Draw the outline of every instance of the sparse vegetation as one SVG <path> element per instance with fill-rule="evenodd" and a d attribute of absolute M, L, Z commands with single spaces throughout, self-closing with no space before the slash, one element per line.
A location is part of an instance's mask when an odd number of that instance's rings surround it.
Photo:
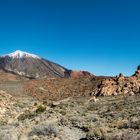
<path fill-rule="evenodd" d="M 25 139 L 34 140 L 54 140 L 55 136 L 57 140 L 139 140 L 140 136 L 140 94 L 136 94 L 132 95 L 126 94 L 115 96 L 95 97 L 98 99 L 97 101 L 91 100 L 92 96 L 87 96 L 86 94 L 90 95 L 89 93 L 94 87 L 89 79 L 82 79 L 74 81 L 70 79 L 62 81 L 60 79 L 56 80 L 49 80 L 48 84 L 45 79 L 45 82 L 39 83 L 41 87 L 45 87 L 48 91 L 45 93 L 41 94 L 42 97 L 38 100 L 28 96 L 12 96 L 5 92 L 1 92 L 0 97 L 1 101 L 0 103 L 1 107 L 0 114 L 1 123 L 0 132 L 1 136 L 7 137 L 7 135 L 11 136 L 11 134 L 18 136 L 19 140 Z M 30 90 L 33 97 L 40 96 L 40 92 L 38 95 L 37 86 L 38 82 L 34 85 L 35 81 L 31 81 L 35 91 L 35 93 Z M 134 82 L 127 84 L 123 84 L 122 79 L 118 82 L 126 87 L 130 84 L 133 86 Z M 54 86 L 52 90 L 51 85 L 53 83 Z M 46 100 L 46 95 L 50 97 Z M 112 79 L 107 82 L 112 82 Z M 50 84 L 49 82 L 53 82 Z M 96 80 L 93 81 L 96 82 Z M 77 95 L 77 97 L 74 96 Z"/>
<path fill-rule="evenodd" d="M 28 103 L 22 103 L 23 107 L 22 108 L 14 104 L 12 109 L 16 110 L 17 107 L 17 113 L 22 112 L 17 116 L 18 122 L 11 121 L 9 127 L 5 127 L 8 128 L 10 135 L 15 129 L 18 134 L 19 135 L 26 132 L 26 137 L 32 140 L 34 139 L 41 140 L 46 139 L 51 140 L 55 137 L 60 137 L 64 139 L 77 140 L 135 140 L 139 140 L 140 120 L 140 114 L 139 110 L 140 102 L 139 94 L 134 96 L 118 96 L 98 97 L 99 101 L 97 102 L 87 102 L 89 99 L 89 97 L 84 97 L 72 98 L 60 103 L 54 107 L 52 107 L 52 104 L 43 104 L 42 102 L 38 101 L 33 102 L 29 101 Z M 11 113 L 11 117 L 9 120 L 13 117 L 14 119 L 15 115 Z M 26 107 L 30 107 L 26 110 L 22 110 L 28 108 Z M 9 126 L 9 121 L 7 124 Z M 46 106 L 48 107 L 46 110 Z M 3 124 L 5 126 L 6 124 Z"/>
<path fill-rule="evenodd" d="M 36 114 L 40 114 L 44 112 L 45 110 L 46 112 L 46 107 L 42 105 L 41 105 L 37 106 L 37 107 L 35 111 L 31 110 L 33 111 L 29 110 L 24 110 L 26 111 L 18 116 L 18 120 L 20 121 L 28 119 L 31 119 L 35 117 L 36 116 L 38 115 Z"/>
<path fill-rule="evenodd" d="M 36 115 L 37 114 L 28 110 L 26 110 L 26 111 L 18 116 L 18 120 L 21 121 L 28 119 L 31 119 L 35 117 Z"/>
<path fill-rule="evenodd" d="M 34 127 L 32 131 L 30 132 L 29 136 L 35 136 L 33 135 L 42 136 L 46 136 L 51 137 L 53 134 L 53 136 L 57 136 L 58 131 L 55 126 L 54 124 L 44 124 L 42 125 L 41 125 Z"/>
<path fill-rule="evenodd" d="M 107 133 L 105 127 L 103 128 L 98 127 L 94 127 L 91 129 L 90 130 L 87 134 L 86 138 L 88 139 L 86 140 L 105 140 L 106 139 L 106 135 Z"/>
<path fill-rule="evenodd" d="M 37 106 L 37 108 L 35 112 L 38 113 L 36 114 L 42 113 L 46 111 L 46 107 L 42 105 L 38 105 L 40 106 Z"/>

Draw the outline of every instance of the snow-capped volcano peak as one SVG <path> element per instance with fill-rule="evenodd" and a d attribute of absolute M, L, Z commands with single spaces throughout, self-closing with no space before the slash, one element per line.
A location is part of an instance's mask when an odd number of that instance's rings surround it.
<path fill-rule="evenodd" d="M 33 54 L 28 53 L 23 51 L 18 50 L 14 52 L 6 55 L 0 56 L 0 70 L 5 70 L 7 72 L 11 72 L 20 75 L 25 76 L 29 78 L 44 78 L 63 77 L 65 76 L 65 72 L 67 69 L 55 63 L 38 56 Z"/>
<path fill-rule="evenodd" d="M 14 52 L 3 56 L 8 56 L 14 58 L 26 58 L 24 57 L 32 58 L 41 59 L 39 56 L 22 51 L 18 50 Z"/>

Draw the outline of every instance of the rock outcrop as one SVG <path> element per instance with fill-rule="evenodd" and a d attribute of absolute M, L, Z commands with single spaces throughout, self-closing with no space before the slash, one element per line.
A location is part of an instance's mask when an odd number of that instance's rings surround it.
<path fill-rule="evenodd" d="M 95 89 L 92 93 L 92 95 L 102 96 L 115 95 L 124 94 L 133 95 L 137 93 L 140 93 L 140 71 L 137 71 L 135 75 L 131 77 L 125 77 L 121 74 L 120 73 L 119 77 L 115 78 L 104 79 L 99 86 L 99 88 Z"/>

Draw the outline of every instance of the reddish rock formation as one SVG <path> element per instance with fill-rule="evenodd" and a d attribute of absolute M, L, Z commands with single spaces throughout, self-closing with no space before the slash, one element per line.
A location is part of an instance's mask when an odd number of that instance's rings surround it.
<path fill-rule="evenodd" d="M 121 75 L 117 78 L 104 79 L 101 83 L 98 89 L 94 90 L 92 94 L 93 95 L 104 95 L 102 96 L 115 95 L 124 94 L 133 95 L 137 93 L 140 93 L 140 78 L 137 76 L 139 76 L 138 72 L 137 75 L 133 76 L 128 78 Z"/>
<path fill-rule="evenodd" d="M 128 77 L 121 78 L 123 77 L 114 78 L 116 77 L 93 77 L 73 78 L 60 78 L 52 79 L 36 80 L 32 80 L 27 82 L 26 81 L 24 86 L 25 92 L 25 93 L 38 99 L 42 99 L 59 100 L 64 99 L 69 97 L 88 96 L 103 96 L 118 95 L 122 94 L 123 95 L 133 95 L 139 93 L 140 93 L 140 78 L 133 76 L 133 77 L 126 78 Z"/>
<path fill-rule="evenodd" d="M 73 78 L 78 78 L 87 77 L 94 76 L 92 74 L 86 71 L 75 71 L 67 70 L 65 73 L 65 77 L 66 77 L 70 78 L 68 77 Z"/>

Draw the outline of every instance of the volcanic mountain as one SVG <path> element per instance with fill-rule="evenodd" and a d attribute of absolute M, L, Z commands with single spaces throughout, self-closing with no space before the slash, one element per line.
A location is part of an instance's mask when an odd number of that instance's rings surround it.
<path fill-rule="evenodd" d="M 0 69 L 6 71 L 6 72 L 10 72 L 16 74 L 30 78 L 44 78 L 61 77 L 65 77 L 65 73 L 67 70 L 67 69 L 55 63 L 40 57 L 36 55 L 25 52 L 18 50 L 14 52 L 6 55 L 0 56 Z"/>

